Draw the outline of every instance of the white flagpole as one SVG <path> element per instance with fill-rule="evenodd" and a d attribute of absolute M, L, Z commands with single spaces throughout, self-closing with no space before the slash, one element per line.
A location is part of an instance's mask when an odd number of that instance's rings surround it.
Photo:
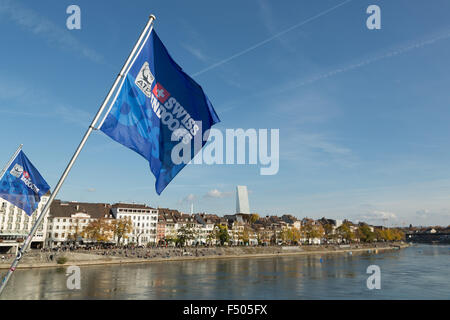
<path fill-rule="evenodd" d="M 113 85 L 101 106 L 88 129 L 84 136 L 56 186 L 43 210 L 24 243 L 3 280 L 0 287 L 0 297 L 13 273 L 16 270 L 17 266 L 31 243 L 32 238 L 50 209 L 51 205 L 63 184 L 78 157 L 92 132 L 95 128 L 95 126 L 100 118 L 110 99 L 117 88 L 120 81 L 124 76 L 124 73 L 128 68 L 137 50 L 149 29 L 151 28 L 156 17 L 151 15 L 148 22 L 125 63 L 115 81 Z"/>
<path fill-rule="evenodd" d="M 21 144 L 16 151 L 12 157 L 8 162 L 2 171 L 1 170 L 0 176 L 0 180 L 2 179 L 7 170 L 11 164 L 16 158 L 19 153 L 22 149 L 23 148 L 23 144 Z"/>

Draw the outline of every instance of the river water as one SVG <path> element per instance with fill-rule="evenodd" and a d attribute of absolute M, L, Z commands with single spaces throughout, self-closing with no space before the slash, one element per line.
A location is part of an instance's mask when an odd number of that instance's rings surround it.
<path fill-rule="evenodd" d="M 67 285 L 66 268 L 22 270 L 16 271 L 1 299 L 206 299 L 408 299 L 450 299 L 450 245 L 416 245 L 405 249 L 375 253 L 375 252 L 297 256 L 263 258 L 167 262 L 132 265 L 122 265 L 81 267 L 81 290 L 68 290 Z M 369 265 L 378 265 L 381 271 L 381 289 L 368 290 L 366 282 L 369 276 L 366 272 Z"/>

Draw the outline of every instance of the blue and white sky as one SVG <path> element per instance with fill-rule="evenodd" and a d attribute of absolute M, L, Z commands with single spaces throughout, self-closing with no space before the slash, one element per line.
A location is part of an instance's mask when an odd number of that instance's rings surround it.
<path fill-rule="evenodd" d="M 24 143 L 24 151 L 52 187 L 56 183 L 151 13 L 157 15 L 156 30 L 175 60 L 204 88 L 222 121 L 218 128 L 280 128 L 280 172 L 274 176 L 260 176 L 258 166 L 188 166 L 175 179 L 159 198 L 154 190 L 154 179 L 145 160 L 100 132 L 94 132 L 57 198 L 70 201 L 113 202 L 137 202 L 189 212 L 192 201 L 196 211 L 224 214 L 235 213 L 235 185 L 248 185 L 251 209 L 261 215 L 289 213 L 300 217 L 353 219 L 391 225 L 450 225 L 450 40 L 449 1 L 402 0 L 238 1 L 179 0 L 113 1 L 61 0 L 17 1 L 0 0 L 0 131 L 1 139 L 0 158 L 5 163 L 20 143 Z M 72 4 L 80 5 L 82 15 L 82 30 L 66 29 L 66 8 Z M 382 30 L 368 30 L 366 8 L 372 4 L 381 6 Z"/>

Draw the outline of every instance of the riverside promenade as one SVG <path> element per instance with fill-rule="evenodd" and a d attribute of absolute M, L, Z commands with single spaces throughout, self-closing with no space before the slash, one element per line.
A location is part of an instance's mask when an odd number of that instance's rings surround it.
<path fill-rule="evenodd" d="M 194 260 L 219 259 L 258 258 L 280 256 L 302 255 L 347 254 L 371 252 L 369 253 L 376 253 L 388 250 L 397 250 L 410 246 L 400 241 L 399 243 L 356 244 L 348 245 L 314 245 L 292 246 L 244 247 L 197 247 L 175 248 L 152 248 L 120 249 L 79 250 L 71 251 L 48 251 L 32 250 L 25 255 L 18 269 L 41 268 L 50 268 L 76 265 L 79 266 L 121 264 L 134 264 Z M 0 269 L 9 269 L 11 263 L 14 257 L 11 255 L 7 256 L 3 255 L 0 264 Z"/>

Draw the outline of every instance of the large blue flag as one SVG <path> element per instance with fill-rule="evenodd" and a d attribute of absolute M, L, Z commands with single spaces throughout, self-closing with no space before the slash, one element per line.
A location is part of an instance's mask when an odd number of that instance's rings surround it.
<path fill-rule="evenodd" d="M 220 121 L 212 105 L 201 87 L 183 71 L 171 57 L 154 30 L 153 30 L 131 67 L 105 121 L 101 126 L 101 130 L 114 140 L 135 151 L 149 161 L 150 168 L 156 179 L 156 190 L 159 195 L 172 180 L 199 151 L 205 144 L 202 134 Z M 190 154 L 181 150 L 182 157 L 189 159 L 180 163 L 172 160 L 172 150 L 182 142 L 191 148 Z"/>
<path fill-rule="evenodd" d="M 17 156 L 9 167 L 0 181 L 0 197 L 25 211 L 30 217 L 37 208 L 41 198 L 44 195 L 50 190 L 50 187 L 37 170 L 21 150 Z"/>

